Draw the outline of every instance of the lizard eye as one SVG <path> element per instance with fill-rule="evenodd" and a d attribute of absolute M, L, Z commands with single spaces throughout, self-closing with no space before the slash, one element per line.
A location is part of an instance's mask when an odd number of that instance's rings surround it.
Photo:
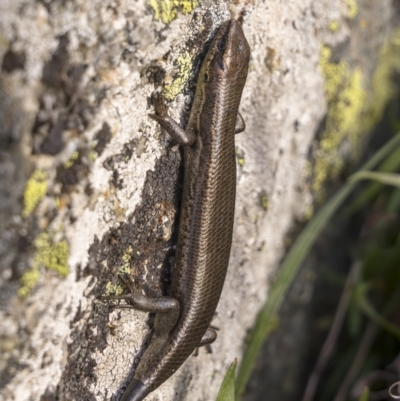
<path fill-rule="evenodd" d="M 223 52 L 226 48 L 226 42 L 224 38 L 220 39 L 217 45 L 219 51 Z"/>

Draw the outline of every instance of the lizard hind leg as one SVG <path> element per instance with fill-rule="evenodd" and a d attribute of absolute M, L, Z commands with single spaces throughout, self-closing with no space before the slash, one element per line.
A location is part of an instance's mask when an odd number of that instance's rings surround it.
<path fill-rule="evenodd" d="M 212 328 L 208 328 L 202 338 L 199 345 L 197 346 L 199 347 L 211 344 L 212 343 L 216 340 L 217 336 L 217 334 L 216 330 Z"/>
<path fill-rule="evenodd" d="M 215 329 L 210 327 L 206 330 L 206 331 L 201 340 L 197 348 L 195 349 L 194 356 L 197 356 L 199 351 L 199 347 L 205 346 L 208 353 L 212 353 L 212 350 L 210 344 L 214 342 L 215 341 L 217 337 L 217 333 Z"/>
<path fill-rule="evenodd" d="M 235 134 L 238 134 L 244 131 L 246 127 L 245 121 L 244 120 L 240 113 L 238 112 L 236 121 L 235 130 Z"/>
<path fill-rule="evenodd" d="M 180 307 L 179 302 L 174 298 L 166 296 L 154 297 L 148 297 L 142 294 L 142 290 L 135 288 L 135 287 L 130 277 L 124 276 L 120 276 L 121 280 L 129 290 L 128 294 L 112 296 L 105 296 L 101 298 L 104 300 L 125 300 L 128 304 L 112 306 L 119 308 L 130 308 L 152 313 L 156 313 L 156 317 L 154 323 L 154 330 L 157 335 L 166 335 L 172 330 L 178 320 Z"/>

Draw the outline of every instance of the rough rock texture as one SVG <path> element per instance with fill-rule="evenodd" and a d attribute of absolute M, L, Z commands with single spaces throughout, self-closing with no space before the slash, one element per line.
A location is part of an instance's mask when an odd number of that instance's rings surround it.
<path fill-rule="evenodd" d="M 211 355 L 202 349 L 197 357 L 191 357 L 171 379 L 149 396 L 148 400 L 214 400 L 229 362 L 242 355 L 245 336 L 267 295 L 269 275 L 276 269 L 286 247 L 285 236 L 294 219 L 306 220 L 312 213 L 313 195 L 323 199 L 322 184 L 339 172 L 345 160 L 350 159 L 364 131 L 358 123 L 368 110 L 368 98 L 373 93 L 380 52 L 392 30 L 395 2 L 366 0 L 235 1 L 136 0 L 2 0 L 0 4 L 0 191 L 0 400 L 104 400 L 122 392 L 140 359 L 150 334 L 151 320 L 146 313 L 111 308 L 98 297 L 123 291 L 117 274 L 129 271 L 147 294 L 160 294 L 167 291 L 176 238 L 176 221 L 181 189 L 180 151 L 147 115 L 152 109 L 149 98 L 154 90 L 162 90 L 169 102 L 170 115 L 185 125 L 194 93 L 196 73 L 210 39 L 222 20 L 244 13 L 244 30 L 252 50 L 250 70 L 240 109 L 247 124 L 246 132 L 237 136 L 238 177 L 235 228 L 229 271 L 214 323 L 220 330 Z M 390 93 L 382 92 L 385 79 L 378 81 L 382 108 Z M 357 125 L 357 135 L 349 136 Z"/>

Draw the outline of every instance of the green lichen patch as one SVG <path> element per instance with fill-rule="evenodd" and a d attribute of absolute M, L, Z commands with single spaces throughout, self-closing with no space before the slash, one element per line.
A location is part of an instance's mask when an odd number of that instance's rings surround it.
<path fill-rule="evenodd" d="M 319 144 L 319 148 L 316 152 L 313 176 L 312 189 L 317 196 L 321 195 L 321 191 L 326 180 L 335 177 L 339 172 L 343 165 L 343 160 L 339 152 L 339 147 L 346 138 L 350 141 L 353 149 L 355 149 L 360 137 L 360 120 L 365 104 L 367 93 L 364 88 L 363 77 L 361 70 L 357 68 L 351 70 L 350 66 L 344 61 L 337 63 L 330 62 L 331 54 L 331 48 L 323 46 L 321 52 L 320 65 L 325 81 L 325 92 L 328 103 L 328 112 L 326 118 L 326 125 Z"/>
<path fill-rule="evenodd" d="M 118 275 L 125 275 L 129 276 L 131 271 L 131 265 L 133 249 L 130 245 L 123 255 L 121 259 L 121 266 L 118 271 Z M 115 282 L 107 282 L 104 295 L 106 296 L 113 295 L 121 295 L 124 291 L 125 287 L 119 279 Z"/>
<path fill-rule="evenodd" d="M 111 282 L 108 282 L 106 285 L 105 291 L 104 295 L 107 296 L 121 295 L 123 293 L 124 289 L 124 288 L 119 282 L 115 283 Z"/>
<path fill-rule="evenodd" d="M 33 268 L 26 271 L 21 278 L 20 283 L 21 283 L 21 287 L 18 291 L 18 295 L 23 298 L 26 298 L 29 294 L 31 290 L 36 284 L 39 279 L 40 275 L 40 271 L 37 269 L 33 269 Z"/>
<path fill-rule="evenodd" d="M 331 62 L 331 49 L 324 45 L 321 50 L 320 66 L 325 82 L 325 93 L 328 104 L 328 112 L 326 118 L 325 128 L 322 134 L 318 150 L 314 153 L 315 160 L 312 175 L 312 189 L 317 199 L 322 200 L 324 195 L 323 187 L 327 179 L 335 178 L 343 166 L 344 161 L 339 151 L 340 146 L 344 141 L 348 141 L 352 150 L 351 158 L 355 159 L 358 155 L 360 139 L 378 123 L 388 102 L 396 93 L 392 80 L 393 73 L 400 70 L 400 28 L 398 28 L 393 35 L 382 48 L 376 70 L 370 84 L 365 81 L 362 71 L 359 67 L 351 68 L 348 63 L 342 60 L 337 63 Z"/>
<path fill-rule="evenodd" d="M 358 14 L 358 7 L 357 0 L 345 0 L 346 12 L 346 17 L 350 19 L 354 19 Z"/>
<path fill-rule="evenodd" d="M 118 272 L 121 274 L 130 274 L 130 268 L 132 257 L 133 250 L 131 246 L 129 246 L 127 250 L 125 252 L 122 257 L 122 265 Z"/>
<path fill-rule="evenodd" d="M 60 276 L 65 277 L 68 275 L 69 270 L 68 263 L 69 249 L 68 244 L 65 239 L 58 242 L 53 242 L 53 241 L 48 233 L 42 233 L 35 239 L 34 243 L 36 250 L 34 260 L 34 265 L 38 266 L 38 267 L 42 266 L 47 269 L 56 271 Z"/>
<path fill-rule="evenodd" d="M 178 11 L 182 11 L 182 14 L 187 14 L 191 12 L 198 4 L 198 0 L 149 0 L 148 5 L 153 9 L 154 15 L 154 19 L 157 20 L 161 19 L 163 23 L 168 24 L 175 19 L 178 15 Z"/>
<path fill-rule="evenodd" d="M 333 20 L 329 22 L 328 27 L 329 31 L 331 31 L 333 33 L 337 32 L 339 30 L 340 26 L 340 25 L 339 21 Z"/>
<path fill-rule="evenodd" d="M 27 217 L 32 214 L 32 213 L 41 200 L 46 194 L 47 190 L 47 175 L 44 171 L 37 169 L 32 174 L 28 180 L 26 184 L 23 197 L 24 203 L 24 207 L 22 213 L 22 217 Z"/>
<path fill-rule="evenodd" d="M 194 56 L 186 52 L 180 55 L 179 55 L 176 61 L 178 65 L 179 72 L 177 76 L 171 84 L 165 84 L 163 88 L 163 94 L 166 99 L 171 100 L 175 99 L 178 94 L 182 92 L 191 74 Z"/>
<path fill-rule="evenodd" d="M 371 96 L 368 109 L 368 113 L 365 114 L 365 124 L 367 128 L 371 128 L 382 118 L 385 107 L 390 100 L 395 96 L 399 89 L 399 88 L 393 85 L 393 75 L 395 72 L 400 73 L 400 27 L 398 27 L 391 38 L 387 41 L 381 51 L 379 62 L 372 81 L 372 90 L 373 96 Z"/>
<path fill-rule="evenodd" d="M 245 165 L 245 157 L 243 152 L 237 148 L 236 149 L 235 154 L 236 156 L 237 162 L 241 168 L 242 167 Z"/>
<path fill-rule="evenodd" d="M 261 191 L 261 193 L 259 195 L 259 199 L 260 205 L 264 211 L 267 211 L 269 207 L 269 198 L 266 192 L 267 191 Z"/>
<path fill-rule="evenodd" d="M 90 150 L 88 154 L 88 158 L 89 162 L 93 163 L 97 158 L 98 156 L 97 152 L 94 150 Z"/>
<path fill-rule="evenodd" d="M 21 278 L 21 287 L 17 293 L 22 297 L 27 297 L 39 279 L 41 268 L 54 271 L 62 277 L 66 277 L 69 272 L 68 262 L 69 252 L 69 246 L 65 239 L 58 242 L 54 242 L 49 233 L 43 232 L 37 236 L 34 242 L 35 251 L 33 260 L 33 264 L 31 268 L 25 272 Z"/>
<path fill-rule="evenodd" d="M 64 163 L 64 167 L 67 169 L 72 167 L 78 158 L 79 156 L 79 152 L 77 151 L 75 151 L 71 156 L 68 161 Z"/>

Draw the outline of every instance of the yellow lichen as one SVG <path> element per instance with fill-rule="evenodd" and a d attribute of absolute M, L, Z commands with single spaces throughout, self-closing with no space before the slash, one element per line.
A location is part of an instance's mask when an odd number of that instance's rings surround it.
<path fill-rule="evenodd" d="M 104 296 L 114 295 L 120 295 L 123 293 L 124 289 L 121 284 L 117 283 L 109 282 L 106 285 Z"/>
<path fill-rule="evenodd" d="M 43 268 L 56 271 L 60 276 L 65 277 L 68 275 L 69 269 L 68 265 L 69 249 L 68 244 L 65 239 L 58 242 L 54 242 L 48 233 L 43 232 L 37 236 L 34 242 L 35 251 L 33 260 L 33 264 L 31 268 L 25 272 L 21 278 L 21 287 L 17 293 L 22 297 L 26 297 L 30 291 L 36 284 L 40 276 L 40 269 Z"/>
<path fill-rule="evenodd" d="M 149 0 L 148 2 L 149 6 L 153 9 L 154 15 L 154 19 L 157 20 L 161 19 L 165 24 L 168 24 L 177 17 L 179 10 L 184 14 L 189 14 L 197 5 L 199 0 Z"/>
<path fill-rule="evenodd" d="M 69 249 L 68 244 L 65 239 L 58 242 L 53 242 L 53 241 L 48 233 L 42 233 L 35 239 L 34 243 L 36 250 L 34 258 L 34 266 L 40 267 L 42 266 L 47 269 L 56 271 L 60 275 L 64 277 L 68 275 L 69 270 L 68 263 Z"/>
<path fill-rule="evenodd" d="M 79 156 L 79 152 L 77 151 L 75 151 L 71 156 L 68 161 L 65 162 L 64 165 L 65 168 L 71 168 L 75 162 L 78 158 Z"/>
<path fill-rule="evenodd" d="M 41 200 L 45 195 L 47 191 L 47 174 L 43 171 L 38 169 L 33 172 L 31 176 L 28 180 L 25 187 L 23 199 L 24 199 L 24 208 L 22 212 L 22 217 L 28 217 L 34 210 Z"/>
<path fill-rule="evenodd" d="M 237 161 L 240 167 L 243 167 L 245 164 L 245 158 L 242 152 L 238 149 L 237 148 L 235 152 L 237 160 Z"/>
<path fill-rule="evenodd" d="M 342 84 L 344 76 L 347 74 L 348 66 L 345 62 L 342 61 L 337 64 L 330 62 L 331 54 L 331 49 L 327 46 L 322 46 L 320 56 L 320 60 L 319 65 L 321 69 L 325 79 L 325 94 L 327 98 L 328 103 L 333 101 L 339 88 Z"/>
<path fill-rule="evenodd" d="M 40 275 L 40 273 L 38 269 L 32 269 L 34 268 L 27 270 L 22 276 L 20 280 L 21 284 L 21 288 L 18 291 L 18 295 L 23 298 L 27 297 L 29 294 L 31 290 L 36 284 L 39 279 Z"/>
<path fill-rule="evenodd" d="M 126 250 L 122 257 L 122 264 L 118 271 L 119 274 L 129 275 L 131 270 L 131 264 L 133 249 L 130 245 Z"/>
<path fill-rule="evenodd" d="M 267 193 L 264 191 L 262 191 L 259 196 L 260 206 L 264 209 L 262 210 L 267 211 L 269 207 L 269 199 Z"/>
<path fill-rule="evenodd" d="M 333 33 L 334 33 L 338 31 L 340 27 L 340 23 L 338 21 L 334 20 L 332 21 L 330 21 L 328 25 L 328 29 Z"/>
<path fill-rule="evenodd" d="M 385 44 L 380 53 L 378 64 L 372 79 L 372 83 L 368 87 L 364 81 L 361 69 L 357 67 L 353 69 L 344 61 L 335 64 L 330 61 L 331 51 L 329 47 L 323 46 L 321 52 L 320 65 L 325 81 L 325 92 L 328 104 L 325 129 L 321 136 L 319 147 L 315 154 L 315 160 L 313 172 L 312 189 L 320 200 L 323 196 L 322 188 L 325 181 L 336 176 L 342 167 L 344 162 L 338 150 L 342 143 L 347 140 L 351 146 L 353 158 L 357 156 L 359 148 L 358 144 L 362 136 L 370 131 L 381 118 L 386 105 L 395 93 L 396 89 L 392 82 L 393 71 L 400 71 L 400 28 L 398 28 L 393 35 Z"/>
<path fill-rule="evenodd" d="M 131 264 L 133 249 L 130 245 L 125 252 L 122 257 L 122 262 L 121 266 L 118 271 L 118 274 L 126 275 L 130 275 L 131 269 Z M 106 285 L 105 294 L 106 296 L 111 295 L 119 295 L 123 293 L 125 288 L 119 280 L 116 283 L 112 282 L 108 282 Z"/>
<path fill-rule="evenodd" d="M 346 17 L 350 19 L 354 19 L 358 14 L 358 8 L 357 1 L 355 0 L 345 0 L 346 12 Z"/>
<path fill-rule="evenodd" d="M 331 178 L 337 175 L 342 167 L 343 161 L 339 154 L 338 149 L 345 138 L 349 139 L 354 150 L 360 136 L 359 123 L 366 99 L 366 92 L 363 86 L 363 78 L 361 70 L 356 67 L 352 72 L 349 66 L 344 60 L 334 64 L 330 61 L 331 51 L 330 47 L 323 46 L 321 52 L 320 65 L 325 81 L 325 92 L 328 103 L 328 113 L 327 113 L 325 130 L 322 135 L 319 146 L 315 156 L 314 175 L 312 186 L 313 191 L 318 195 L 326 179 Z"/>
<path fill-rule="evenodd" d="M 380 59 L 372 81 L 372 90 L 373 96 L 370 97 L 369 108 L 368 113 L 365 113 L 365 118 L 364 123 L 367 128 L 371 128 L 382 116 L 387 103 L 396 93 L 398 89 L 393 83 L 393 73 L 395 72 L 400 73 L 400 27 L 398 27 L 391 38 L 386 42 L 380 53 Z"/>
<path fill-rule="evenodd" d="M 182 92 L 190 76 L 192 69 L 192 64 L 195 56 L 190 54 L 186 52 L 178 56 L 177 61 L 179 72 L 177 78 L 170 84 L 165 84 L 163 90 L 163 94 L 165 98 L 169 100 L 173 100 L 178 94 Z"/>
<path fill-rule="evenodd" d="M 357 143 L 358 124 L 358 120 L 363 108 L 366 96 L 366 93 L 363 87 L 361 70 L 357 68 L 351 73 L 346 67 L 346 73 L 342 78 L 343 87 L 339 88 L 335 101 L 329 105 L 329 109 L 327 117 L 325 133 L 320 143 L 320 148 L 325 152 L 332 152 L 338 147 L 346 136 L 349 136 L 353 146 Z"/>
<path fill-rule="evenodd" d="M 88 153 L 88 158 L 90 162 L 94 162 L 97 159 L 98 155 L 96 151 L 94 150 L 90 150 L 89 155 Z"/>

